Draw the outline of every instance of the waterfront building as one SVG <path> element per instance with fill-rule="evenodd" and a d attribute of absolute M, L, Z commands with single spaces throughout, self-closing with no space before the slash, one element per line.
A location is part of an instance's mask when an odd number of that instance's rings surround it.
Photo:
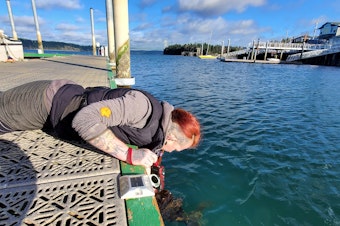
<path fill-rule="evenodd" d="M 322 25 L 319 29 L 320 30 L 319 39 L 328 39 L 328 40 L 335 37 L 340 37 L 340 22 L 326 22 L 326 23 Z"/>

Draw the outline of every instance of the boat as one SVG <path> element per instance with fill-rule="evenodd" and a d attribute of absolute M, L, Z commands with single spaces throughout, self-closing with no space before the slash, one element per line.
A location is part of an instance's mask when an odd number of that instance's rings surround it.
<path fill-rule="evenodd" d="M 277 58 L 267 58 L 267 61 L 270 61 L 272 63 L 280 63 L 281 60 Z"/>
<path fill-rule="evenodd" d="M 201 59 L 217 59 L 217 56 L 209 55 L 199 55 L 198 57 Z"/>
<path fill-rule="evenodd" d="M 208 43 L 207 50 L 205 55 L 203 55 L 203 42 L 202 44 L 202 48 L 201 55 L 199 55 L 197 56 L 201 59 L 217 59 L 217 56 L 210 55 L 208 54 L 209 50 L 209 44 L 211 41 L 212 33 L 211 31 L 210 39 Z"/>

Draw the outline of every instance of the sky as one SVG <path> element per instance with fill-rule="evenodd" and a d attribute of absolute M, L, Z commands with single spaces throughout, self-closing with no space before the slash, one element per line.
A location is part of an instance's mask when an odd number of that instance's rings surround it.
<path fill-rule="evenodd" d="M 279 41 L 288 37 L 297 37 L 306 34 L 312 36 L 320 34 L 318 28 L 327 22 L 340 22 L 340 0 L 211 0 L 128 0 L 129 32 L 131 50 L 163 50 L 166 46 L 176 44 L 200 43 L 204 42 L 214 45 L 220 45 L 229 41 L 231 46 L 248 46 L 253 40 L 268 41 Z M 41 36 L 43 41 L 58 41 L 83 45 L 92 45 L 91 23 L 90 16 L 90 8 L 93 8 L 94 16 L 94 26 L 96 42 L 107 46 L 106 6 L 106 0 L 35 0 Z M 19 38 L 36 40 L 37 39 L 31 0 L 10 0 L 16 31 Z M 0 29 L 11 38 L 12 30 L 7 5 L 7 0 L 0 0 Z"/>

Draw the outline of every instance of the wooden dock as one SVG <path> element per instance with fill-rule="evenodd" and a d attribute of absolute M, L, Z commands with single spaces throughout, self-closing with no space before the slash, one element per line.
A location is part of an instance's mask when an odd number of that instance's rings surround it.
<path fill-rule="evenodd" d="M 145 199 L 126 202 L 119 197 L 118 180 L 122 173 L 120 161 L 95 149 L 84 142 L 76 143 L 59 140 L 39 130 L 16 132 L 0 135 L 0 225 L 121 225 L 142 225 L 148 221 L 155 225 L 164 225 L 154 198 Z M 0 63 L 0 92 L 22 84 L 36 80 L 70 79 L 84 86 L 109 86 L 107 65 L 105 57 L 87 56 L 65 56 L 48 58 L 33 59 L 12 63 Z M 131 165 L 123 164 L 127 170 L 134 170 Z M 150 216 L 153 217 L 153 221 L 149 220 Z"/>

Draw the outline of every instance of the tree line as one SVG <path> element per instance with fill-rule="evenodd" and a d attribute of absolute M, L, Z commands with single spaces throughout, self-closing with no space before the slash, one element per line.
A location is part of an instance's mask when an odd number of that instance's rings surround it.
<path fill-rule="evenodd" d="M 163 50 L 163 54 L 166 55 L 180 55 L 184 52 L 195 52 L 195 53 L 200 49 L 202 48 L 202 44 L 196 43 L 192 43 L 194 44 L 183 44 L 185 45 L 178 44 L 170 45 Z M 209 47 L 208 54 L 215 55 L 217 55 L 221 53 L 221 50 L 222 46 L 220 45 L 209 45 Z M 229 47 L 229 52 L 236 51 L 244 48 L 239 46 L 237 47 Z M 206 54 L 208 48 L 208 44 L 207 43 L 203 43 L 203 54 Z M 225 45 L 224 48 L 224 54 L 227 50 L 226 46 Z"/>
<path fill-rule="evenodd" d="M 44 49 L 55 50 L 77 51 L 92 51 L 92 47 L 91 45 L 87 46 L 83 46 L 75 44 L 69 43 L 60 42 L 52 41 L 43 41 L 42 40 Z M 38 48 L 38 44 L 37 41 L 33 40 L 25 39 L 20 39 L 21 43 L 22 42 L 24 50 L 25 49 L 36 49 Z"/>

